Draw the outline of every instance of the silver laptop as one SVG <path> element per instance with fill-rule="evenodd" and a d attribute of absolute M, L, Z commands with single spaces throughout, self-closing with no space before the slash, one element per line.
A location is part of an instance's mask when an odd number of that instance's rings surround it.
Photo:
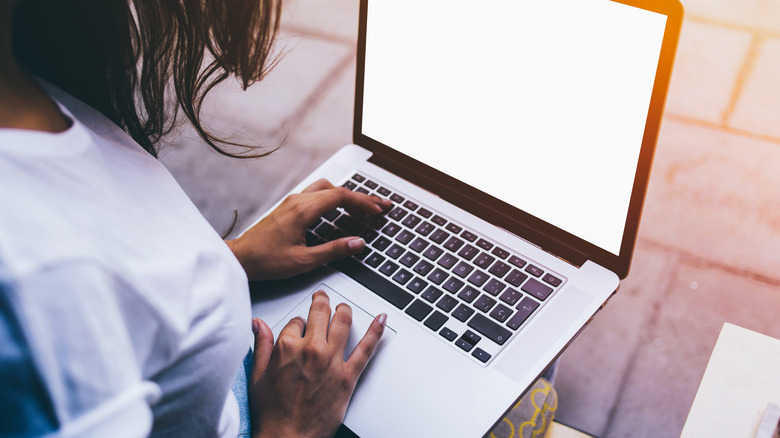
<path fill-rule="evenodd" d="M 338 209 L 311 226 L 306 238 L 311 245 L 349 234 L 363 235 L 368 245 L 362 253 L 290 280 L 255 285 L 253 312 L 278 332 L 294 315 L 307 316 L 312 292 L 326 290 L 334 307 L 342 301 L 352 305 L 355 322 L 347 355 L 377 313 L 388 313 L 387 331 L 358 386 L 346 415 L 345 426 L 361 437 L 478 437 L 488 432 L 588 323 L 627 277 L 682 18 L 682 8 L 677 0 L 489 0 L 478 2 L 459 0 L 361 0 L 353 144 L 345 146 L 292 191 L 298 192 L 321 177 L 350 189 L 392 198 L 396 205 L 386 216 L 365 223 Z"/>

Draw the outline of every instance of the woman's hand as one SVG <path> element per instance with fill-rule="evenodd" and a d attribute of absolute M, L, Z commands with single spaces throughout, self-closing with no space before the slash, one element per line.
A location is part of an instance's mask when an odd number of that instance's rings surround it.
<path fill-rule="evenodd" d="M 253 420 L 253 434 L 254 438 L 273 437 L 332 437 L 343 420 L 357 381 L 372 355 L 384 331 L 386 319 L 384 313 L 376 317 L 345 363 L 343 357 L 351 326 L 352 316 L 351 308 L 345 304 L 338 305 L 332 319 L 328 296 L 323 291 L 314 293 L 307 323 L 302 318 L 294 318 L 282 329 L 275 346 L 270 328 L 258 319 L 254 319 L 255 341 L 254 361 L 249 388 Z"/>
<path fill-rule="evenodd" d="M 343 207 L 350 213 L 358 216 L 380 214 L 389 209 L 392 204 L 389 200 L 350 191 L 341 187 L 335 187 L 326 180 L 319 180 L 307 188 L 302 193 L 290 195 L 270 214 L 240 237 L 227 243 L 245 269 L 250 280 L 263 280 L 287 278 L 313 269 L 327 262 L 355 254 L 364 249 L 365 241 L 358 237 L 346 237 L 308 248 L 305 241 L 306 229 L 324 214 L 339 207 Z"/>

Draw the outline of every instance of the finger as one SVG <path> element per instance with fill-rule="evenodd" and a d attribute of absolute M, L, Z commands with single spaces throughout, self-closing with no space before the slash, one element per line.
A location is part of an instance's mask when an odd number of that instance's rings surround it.
<path fill-rule="evenodd" d="M 305 269 L 312 269 L 328 262 L 340 259 L 359 253 L 365 248 L 366 244 L 364 239 L 359 237 L 346 237 L 310 247 L 304 247 L 299 250 L 305 252 L 305 255 L 299 259 L 306 260 L 305 265 Z"/>
<path fill-rule="evenodd" d="M 358 376 L 362 373 L 375 350 L 384 332 L 385 328 L 387 315 L 383 313 L 377 316 L 372 322 L 363 338 L 359 342 L 351 354 L 347 362 L 348 367 L 352 370 L 354 378 L 356 382 Z"/>
<path fill-rule="evenodd" d="M 278 339 L 286 338 L 297 339 L 301 339 L 304 335 L 305 330 L 306 326 L 306 321 L 301 317 L 295 317 L 289 321 L 281 331 L 279 335 Z"/>
<path fill-rule="evenodd" d="M 348 340 L 352 323 L 352 310 L 350 306 L 344 303 L 342 303 L 337 306 L 330 324 L 328 335 L 328 344 L 340 351 L 342 356 Z"/>
<path fill-rule="evenodd" d="M 335 188 L 336 187 L 326 179 L 319 179 L 303 190 L 302 193 L 308 193 L 322 190 Z"/>
<path fill-rule="evenodd" d="M 258 381 L 265 371 L 270 361 L 271 355 L 273 348 L 273 333 L 266 323 L 256 317 L 253 321 L 253 332 L 256 328 L 255 337 L 253 358 L 253 362 L 250 381 L 253 386 Z"/>
<path fill-rule="evenodd" d="M 323 290 L 315 292 L 312 296 L 312 302 L 309 313 L 305 336 L 307 338 L 320 339 L 325 342 L 327 338 L 328 327 L 330 322 L 331 311 L 329 297 Z"/>

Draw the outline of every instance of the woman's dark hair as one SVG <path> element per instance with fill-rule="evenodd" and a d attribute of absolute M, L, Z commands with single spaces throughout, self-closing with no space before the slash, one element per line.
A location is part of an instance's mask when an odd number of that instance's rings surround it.
<path fill-rule="evenodd" d="M 278 29 L 281 10 L 280 0 L 19 0 L 14 11 L 13 34 L 14 51 L 19 62 L 31 72 L 61 88 L 100 111 L 124 129 L 148 152 L 156 156 L 155 143 L 173 128 L 179 109 L 183 112 L 206 143 L 221 154 L 237 157 L 254 157 L 266 155 L 271 152 L 258 153 L 254 147 L 219 139 L 209 133 L 200 122 L 200 112 L 205 95 L 218 84 L 234 74 L 245 88 L 261 79 L 273 64 L 271 48 Z M 226 150 L 224 146 L 239 146 L 241 153 Z M 175 103 L 166 98 L 167 90 L 175 93 Z"/>

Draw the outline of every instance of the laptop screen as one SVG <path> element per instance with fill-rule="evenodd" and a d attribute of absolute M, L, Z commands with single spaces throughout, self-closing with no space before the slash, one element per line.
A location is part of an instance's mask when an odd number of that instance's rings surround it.
<path fill-rule="evenodd" d="M 500 0 L 466 1 L 372 0 L 368 3 L 361 133 L 615 255 L 619 255 L 666 24 L 667 16 L 607 0 Z"/>

